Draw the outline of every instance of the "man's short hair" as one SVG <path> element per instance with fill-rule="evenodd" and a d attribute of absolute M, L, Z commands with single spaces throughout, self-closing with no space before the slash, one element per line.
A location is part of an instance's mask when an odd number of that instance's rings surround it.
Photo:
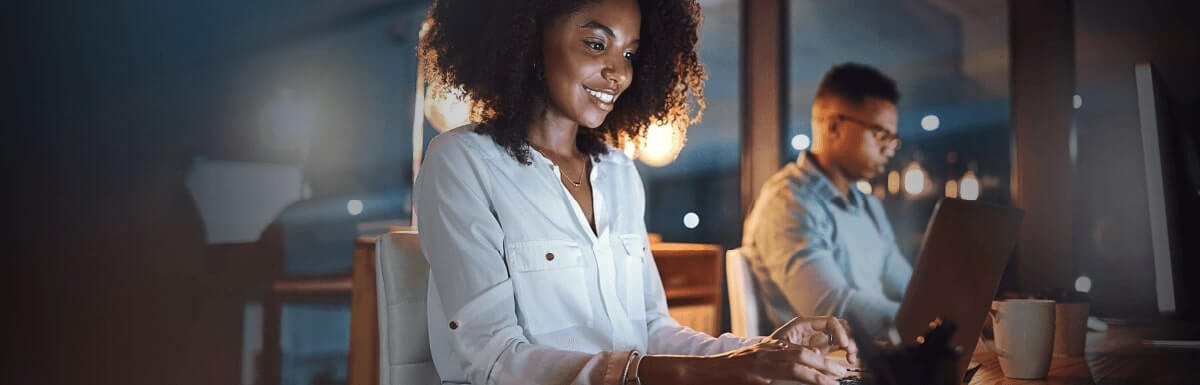
<path fill-rule="evenodd" d="M 861 104 L 869 97 L 876 97 L 897 104 L 900 96 L 894 80 L 886 76 L 876 69 L 862 64 L 847 62 L 833 67 L 824 75 L 818 87 L 816 95 L 816 100 L 832 96 L 836 96 L 855 104 Z"/>

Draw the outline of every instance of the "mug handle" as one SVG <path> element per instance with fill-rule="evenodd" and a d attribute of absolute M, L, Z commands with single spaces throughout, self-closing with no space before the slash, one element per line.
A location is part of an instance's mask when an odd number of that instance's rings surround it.
<path fill-rule="evenodd" d="M 999 348 L 995 345 L 994 330 L 994 326 L 997 310 L 989 308 L 985 320 L 983 327 L 980 334 L 979 341 L 985 348 L 1000 357 L 1008 358 L 1008 353 Z"/>

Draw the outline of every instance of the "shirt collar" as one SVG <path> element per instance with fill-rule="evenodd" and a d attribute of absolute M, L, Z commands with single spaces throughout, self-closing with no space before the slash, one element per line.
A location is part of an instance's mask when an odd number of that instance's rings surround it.
<path fill-rule="evenodd" d="M 816 160 L 810 152 L 802 152 L 798 157 L 796 161 L 805 179 L 809 181 L 808 185 L 811 192 L 815 193 L 820 199 L 827 201 L 832 201 L 840 205 L 845 209 L 850 209 L 856 206 L 852 202 L 843 197 L 821 169 Z M 861 201 L 861 197 L 856 196 L 857 190 L 851 187 L 848 192 L 853 201 Z"/>
<path fill-rule="evenodd" d="M 589 176 L 590 180 L 594 182 L 602 178 L 606 173 L 607 164 L 612 163 L 611 155 L 611 151 L 622 151 L 609 146 L 609 154 L 601 154 L 597 157 L 588 159 L 591 161 L 592 172 Z M 532 156 L 531 161 L 536 165 L 543 167 L 552 167 L 556 165 L 552 161 L 539 151 L 527 145 Z"/>

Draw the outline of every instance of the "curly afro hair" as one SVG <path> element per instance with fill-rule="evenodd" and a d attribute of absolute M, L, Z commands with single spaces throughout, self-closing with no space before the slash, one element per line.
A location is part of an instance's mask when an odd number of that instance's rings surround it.
<path fill-rule="evenodd" d="M 548 105 L 546 86 L 535 71 L 541 64 L 541 34 L 544 26 L 598 0 L 436 0 L 429 13 L 429 28 L 417 49 L 428 79 L 437 87 L 462 89 L 472 101 L 472 121 L 478 122 L 477 132 L 488 135 L 520 163 L 530 164 L 530 153 L 526 138 L 537 107 Z M 638 0 L 641 16 L 640 47 L 633 61 L 632 82 L 603 123 L 595 129 L 580 126 L 576 140 L 579 150 L 595 159 L 609 151 L 608 145 L 619 146 L 626 140 L 640 141 L 650 124 L 658 122 L 682 131 L 699 120 L 704 108 L 703 85 L 706 75 L 695 50 L 702 17 L 696 0 Z"/>

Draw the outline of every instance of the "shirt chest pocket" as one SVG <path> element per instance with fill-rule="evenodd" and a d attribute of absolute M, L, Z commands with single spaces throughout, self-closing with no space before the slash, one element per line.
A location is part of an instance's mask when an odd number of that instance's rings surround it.
<path fill-rule="evenodd" d="M 519 321 L 530 335 L 542 334 L 576 326 L 587 326 L 593 317 L 588 293 L 582 254 L 577 244 L 569 241 L 536 241 L 516 244 L 506 249 L 506 258 L 513 283 Z"/>
<path fill-rule="evenodd" d="M 622 301 L 629 319 L 637 320 L 646 318 L 645 301 L 645 266 L 648 255 L 643 237 L 635 234 L 619 236 L 620 247 L 616 248 L 615 258 L 622 268 L 621 281 L 624 290 L 620 290 L 623 296 Z"/>

